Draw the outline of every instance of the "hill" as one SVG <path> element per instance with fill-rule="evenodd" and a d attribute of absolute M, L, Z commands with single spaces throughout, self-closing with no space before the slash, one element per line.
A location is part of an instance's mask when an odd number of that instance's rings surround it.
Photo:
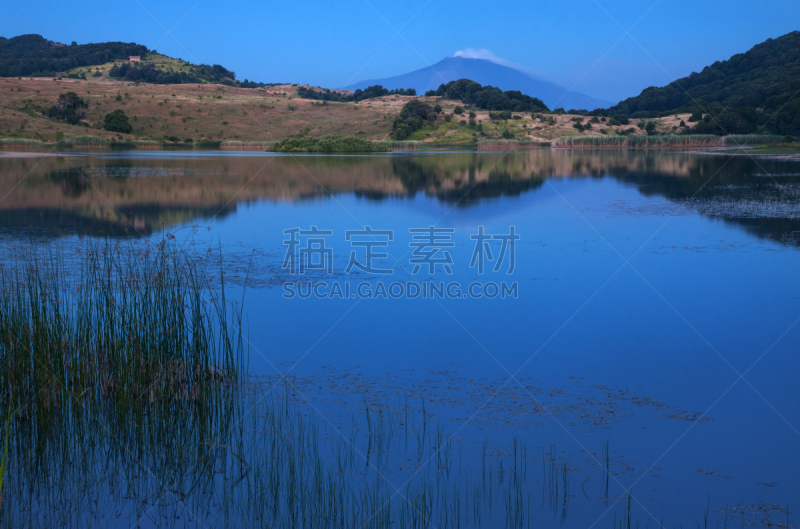
<path fill-rule="evenodd" d="M 122 80 L 160 84 L 213 83 L 254 87 L 265 85 L 248 81 L 236 82 L 235 73 L 219 65 L 196 65 L 177 59 L 172 59 L 159 54 L 143 45 L 132 43 L 114 42 L 67 45 L 47 40 L 40 35 L 32 34 L 14 37 L 9 39 L 0 37 L 0 77 L 55 77 L 62 74 L 75 78 L 110 76 Z M 129 62 L 129 56 L 139 56 L 142 60 L 138 62 Z"/>
<path fill-rule="evenodd" d="M 461 79 L 469 79 L 483 85 L 495 86 L 503 90 L 517 90 L 527 95 L 541 99 L 549 108 L 584 109 L 590 110 L 608 107 L 610 103 L 582 94 L 570 91 L 551 82 L 531 76 L 521 71 L 486 60 L 457 57 L 448 57 L 432 66 L 401 75 L 384 79 L 367 80 L 345 87 L 353 90 L 365 88 L 372 85 L 381 85 L 390 89 L 412 87 L 420 94 L 430 90 L 437 90 L 440 85 Z"/>
<path fill-rule="evenodd" d="M 298 97 L 303 85 L 280 85 L 256 88 L 203 83 L 197 84 L 164 85 L 121 81 L 112 77 L 102 76 L 84 79 L 64 78 L 55 82 L 51 78 L 31 77 L 0 79 L 0 137 L 56 141 L 60 138 L 88 135 L 117 140 L 159 140 L 167 138 L 182 141 L 277 141 L 293 136 L 350 135 L 372 140 L 390 139 L 394 120 L 409 101 L 416 100 L 443 107 L 436 119 L 411 135 L 408 139 L 437 143 L 470 143 L 507 137 L 527 141 L 549 141 L 565 135 L 614 135 L 644 124 L 636 119 L 626 124 L 614 124 L 604 117 L 574 116 L 566 114 L 506 113 L 473 108 L 475 126 L 470 125 L 472 110 L 456 110 L 463 102 L 445 98 L 393 94 L 354 102 L 320 101 Z M 74 92 L 82 106 L 78 125 L 49 114 L 62 96 Z M 103 130 L 105 115 L 121 110 L 130 119 L 131 133 L 120 133 Z M 670 133 L 686 115 L 656 120 L 659 132 Z M 580 130 L 577 121 L 584 121 Z"/>
<path fill-rule="evenodd" d="M 675 81 L 664 87 L 649 87 L 638 96 L 627 99 L 608 109 L 613 114 L 625 114 L 635 117 L 652 117 L 685 112 L 705 113 L 703 121 L 698 123 L 699 131 L 720 134 L 744 134 L 758 132 L 769 132 L 775 134 L 800 134 L 800 74 L 800 30 L 766 41 L 744 53 L 735 55 L 728 60 L 715 62 L 701 71 Z"/>

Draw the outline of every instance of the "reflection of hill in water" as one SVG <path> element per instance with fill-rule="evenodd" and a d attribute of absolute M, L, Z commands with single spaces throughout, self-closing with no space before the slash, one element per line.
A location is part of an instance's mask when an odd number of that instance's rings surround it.
<path fill-rule="evenodd" d="M 234 212 L 238 203 L 258 200 L 299 201 L 347 192 L 372 200 L 426 195 L 464 208 L 483 200 L 522 194 L 539 188 L 547 178 L 601 178 L 609 176 L 636 187 L 644 196 L 661 196 L 702 214 L 731 221 L 760 236 L 787 241 L 787 233 L 800 231 L 798 176 L 779 178 L 779 187 L 772 178 L 753 176 L 761 173 L 780 174 L 800 172 L 793 162 L 647 151 L 553 151 L 544 149 L 511 153 L 422 153 L 387 156 L 281 157 L 235 155 L 189 156 L 89 156 L 0 159 L 0 189 L 10 190 L 0 206 L 0 227 L 14 230 L 30 227 L 56 233 L 90 232 L 120 236 L 150 233 L 161 228 Z"/>

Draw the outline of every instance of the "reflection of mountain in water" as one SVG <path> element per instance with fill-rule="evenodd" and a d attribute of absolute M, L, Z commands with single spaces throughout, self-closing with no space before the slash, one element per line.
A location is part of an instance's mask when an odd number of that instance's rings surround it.
<path fill-rule="evenodd" d="M 538 189 L 547 178 L 613 178 L 636 187 L 643 196 L 660 196 L 698 213 L 732 222 L 759 236 L 794 242 L 800 229 L 800 172 L 795 162 L 648 151 L 554 151 L 543 149 L 510 153 L 421 153 L 385 156 L 283 157 L 228 155 L 201 156 L 82 156 L 38 159 L 14 158 L 0 159 L 0 189 L 11 190 L 0 206 L 0 229 L 16 231 L 27 228 L 56 235 L 76 232 L 120 236 L 135 236 L 235 211 L 238 203 L 260 200 L 301 201 L 347 192 L 371 200 L 425 195 L 464 208 L 484 200 L 517 195 Z M 765 173 L 779 177 L 757 176 Z"/>

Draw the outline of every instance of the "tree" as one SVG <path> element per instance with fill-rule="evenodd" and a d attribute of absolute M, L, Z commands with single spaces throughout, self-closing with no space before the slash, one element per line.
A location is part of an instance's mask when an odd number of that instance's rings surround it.
<path fill-rule="evenodd" d="M 128 118 L 122 110 L 115 110 L 107 114 L 104 119 L 104 129 L 108 131 L 124 133 L 132 133 L 132 127 L 129 122 Z"/>
<path fill-rule="evenodd" d="M 85 117 L 84 107 L 89 106 L 75 92 L 68 92 L 59 95 L 55 105 L 50 108 L 47 113 L 48 117 L 66 122 L 74 125 L 79 124 L 81 120 Z"/>

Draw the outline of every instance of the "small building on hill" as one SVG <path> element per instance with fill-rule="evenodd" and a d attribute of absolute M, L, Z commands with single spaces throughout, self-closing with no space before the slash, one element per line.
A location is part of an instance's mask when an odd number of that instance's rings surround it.
<path fill-rule="evenodd" d="M 141 60 L 141 56 L 129 56 L 129 60 L 132 62 L 138 62 Z"/>

